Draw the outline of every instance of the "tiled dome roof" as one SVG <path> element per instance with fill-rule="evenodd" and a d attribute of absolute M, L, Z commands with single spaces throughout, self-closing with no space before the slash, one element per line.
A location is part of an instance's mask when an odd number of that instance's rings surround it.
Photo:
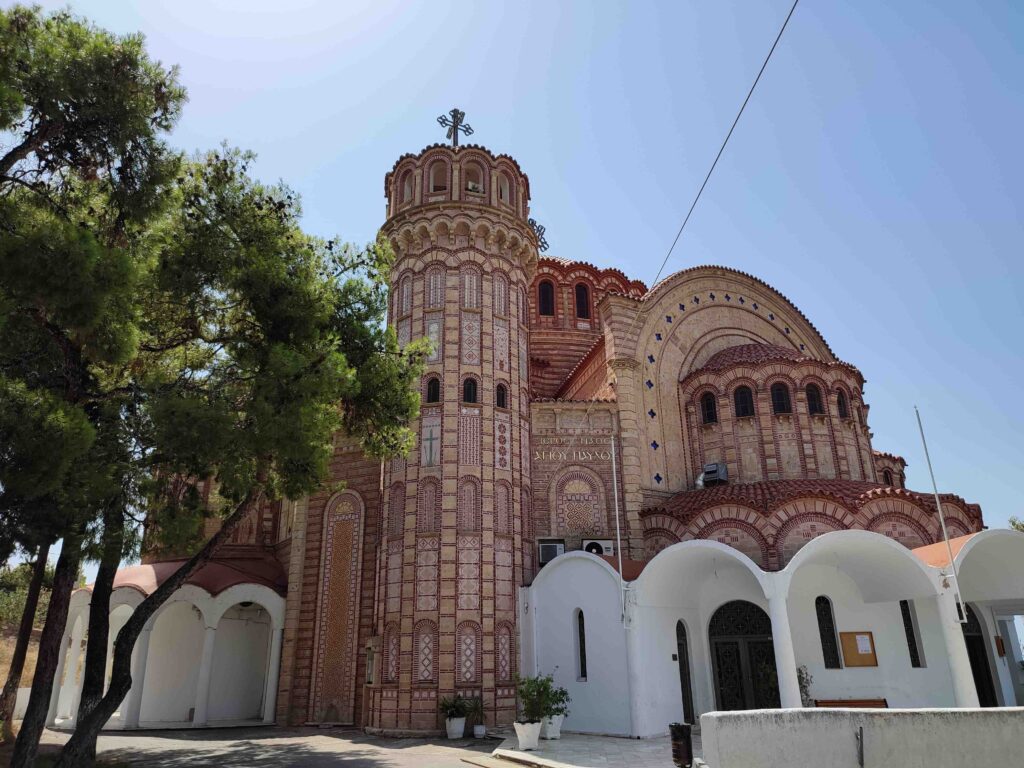
<path fill-rule="evenodd" d="M 713 355 L 701 368 L 714 371 L 723 370 L 739 365 L 753 365 L 780 360 L 789 360 L 797 362 L 812 359 L 791 348 L 768 344 L 746 344 L 727 348 Z"/>

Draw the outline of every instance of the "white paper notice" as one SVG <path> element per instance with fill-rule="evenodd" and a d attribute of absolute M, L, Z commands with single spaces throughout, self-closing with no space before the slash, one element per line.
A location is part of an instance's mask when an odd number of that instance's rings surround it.
<path fill-rule="evenodd" d="M 870 635 L 858 634 L 856 636 L 857 650 L 858 654 L 865 655 L 869 655 L 872 653 L 871 640 Z"/>

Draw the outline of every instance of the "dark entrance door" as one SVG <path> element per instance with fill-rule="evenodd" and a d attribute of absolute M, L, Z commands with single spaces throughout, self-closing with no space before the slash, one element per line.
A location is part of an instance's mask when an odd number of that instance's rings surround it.
<path fill-rule="evenodd" d="M 991 671 L 989 665 L 984 632 L 980 622 L 970 605 L 965 604 L 967 621 L 962 627 L 973 676 L 981 707 L 998 707 Z"/>
<path fill-rule="evenodd" d="M 745 601 L 732 601 L 721 606 L 712 616 L 709 626 L 709 635 L 717 705 L 720 710 L 741 710 L 779 707 L 780 703 L 770 618 L 760 607 Z"/>
<path fill-rule="evenodd" d="M 677 651 L 684 717 L 683 722 L 691 724 L 695 722 L 694 718 L 687 635 L 682 621 L 677 621 L 676 629 Z"/>

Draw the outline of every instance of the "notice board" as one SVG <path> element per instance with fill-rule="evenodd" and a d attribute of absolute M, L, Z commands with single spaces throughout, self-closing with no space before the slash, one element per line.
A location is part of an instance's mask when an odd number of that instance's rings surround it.
<path fill-rule="evenodd" d="M 840 643 L 842 650 L 844 667 L 877 667 L 878 664 L 872 631 L 855 631 L 853 632 L 840 632 Z"/>

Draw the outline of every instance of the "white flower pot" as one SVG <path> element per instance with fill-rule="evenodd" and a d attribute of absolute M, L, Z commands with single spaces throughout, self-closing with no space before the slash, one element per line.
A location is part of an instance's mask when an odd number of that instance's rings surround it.
<path fill-rule="evenodd" d="M 449 718 L 445 720 L 447 735 L 448 739 L 458 739 L 464 736 L 466 717 L 460 717 L 458 718 Z"/>
<path fill-rule="evenodd" d="M 518 741 L 519 750 L 524 751 L 535 750 L 538 746 L 541 728 L 541 722 L 525 723 L 515 722 L 514 725 Z"/>
<path fill-rule="evenodd" d="M 551 740 L 560 739 L 560 730 L 565 716 L 560 714 L 547 717 L 542 719 L 541 738 Z"/>
<path fill-rule="evenodd" d="M 486 735 L 486 726 L 482 724 L 478 724 L 473 726 L 473 734 L 474 738 L 484 738 Z"/>

